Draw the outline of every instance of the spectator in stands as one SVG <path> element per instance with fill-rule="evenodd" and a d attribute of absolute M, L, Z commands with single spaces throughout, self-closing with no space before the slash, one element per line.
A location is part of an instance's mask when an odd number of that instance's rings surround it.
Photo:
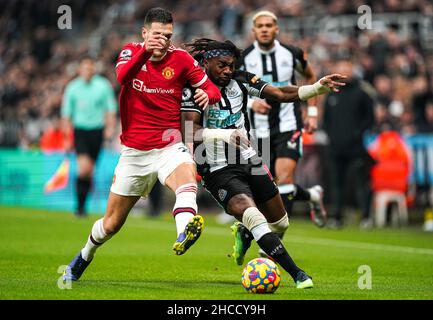
<path fill-rule="evenodd" d="M 92 184 L 92 177 L 95 163 L 101 148 L 104 138 L 111 138 L 114 132 L 115 126 L 117 105 L 112 86 L 106 78 L 95 74 L 94 61 L 87 57 L 81 60 L 79 68 L 79 77 L 71 81 L 66 87 L 63 100 L 61 113 L 63 120 L 63 128 L 66 134 L 73 130 L 74 132 L 74 143 L 78 166 L 78 176 L 76 181 L 77 203 L 76 216 L 85 216 L 85 203 Z M 67 146 L 66 149 L 71 150 L 73 146 Z"/>
<path fill-rule="evenodd" d="M 363 134 L 374 125 L 374 102 L 372 90 L 367 84 L 353 77 L 353 64 L 351 60 L 343 59 L 337 63 L 335 72 L 347 75 L 348 79 L 346 85 L 338 95 L 331 93 L 326 97 L 324 113 L 323 126 L 329 138 L 330 171 L 334 206 L 333 215 L 334 220 L 330 221 L 329 226 L 335 228 L 341 228 L 343 224 L 343 206 L 344 192 L 347 188 L 346 182 L 349 174 L 356 189 L 357 206 L 362 209 L 362 225 L 367 226 L 370 222 L 370 185 L 369 172 L 372 161 L 363 143 Z"/>
<path fill-rule="evenodd" d="M 392 123 L 382 123 L 380 131 L 374 142 L 369 145 L 368 150 L 369 154 L 376 162 L 371 171 L 371 187 L 373 194 L 375 221 L 376 226 L 381 227 L 385 225 L 387 213 L 392 208 L 391 205 L 395 204 L 396 206 L 399 219 L 402 224 L 406 224 L 408 219 L 407 208 L 407 202 L 408 198 L 413 198 L 413 194 L 409 194 L 412 188 L 409 188 L 409 178 L 412 168 L 412 155 L 410 150 L 399 133 L 393 127 Z"/>
<path fill-rule="evenodd" d="M 40 140 L 40 147 L 42 151 L 46 153 L 59 152 L 66 152 L 66 147 L 71 145 L 73 140 L 72 132 L 68 132 L 66 136 L 64 131 L 61 127 L 61 123 L 60 119 L 58 115 L 54 115 L 51 119 L 50 124 L 43 133 Z"/>

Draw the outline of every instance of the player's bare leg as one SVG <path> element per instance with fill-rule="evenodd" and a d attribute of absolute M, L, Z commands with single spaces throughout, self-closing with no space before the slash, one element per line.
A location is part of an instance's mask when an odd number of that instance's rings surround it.
<path fill-rule="evenodd" d="M 292 210 L 293 202 L 297 200 L 304 201 L 308 201 L 310 206 L 310 218 L 318 227 L 322 227 L 326 224 L 327 214 L 323 204 L 323 188 L 319 184 L 308 189 L 305 189 L 294 183 L 294 174 L 296 169 L 297 163 L 296 161 L 290 158 L 277 158 L 275 162 L 275 173 L 279 190 L 285 207 L 290 217 Z"/>
<path fill-rule="evenodd" d="M 64 273 L 63 277 L 64 281 L 70 280 L 75 281 L 79 279 L 84 271 L 92 260 L 96 251 L 101 245 L 107 241 L 116 233 L 121 229 L 130 211 L 140 197 L 138 196 L 122 196 L 110 192 L 108 200 L 106 212 L 104 217 L 96 221 L 93 226 L 87 242 L 84 247 L 73 259 Z"/>
<path fill-rule="evenodd" d="M 312 279 L 302 270 L 297 266 L 290 256 L 277 235 L 271 231 L 270 227 L 266 218 L 263 214 L 256 206 L 253 199 L 249 196 L 245 194 L 238 194 L 230 199 L 227 206 L 227 212 L 236 217 L 240 222 L 235 223 L 234 230 L 242 242 L 246 242 L 246 239 L 250 239 L 254 238 L 261 249 L 265 251 L 269 257 L 281 265 L 281 267 L 291 275 L 295 282 L 297 288 L 309 288 L 313 287 Z M 271 201 L 274 199 L 274 203 L 280 199 L 274 197 Z M 285 212 L 281 206 L 280 213 Z M 247 246 L 250 244 L 243 243 Z M 275 205 L 278 206 L 277 202 Z M 235 252 L 236 255 L 236 247 Z"/>
<path fill-rule="evenodd" d="M 183 163 L 176 168 L 169 176 L 164 183 L 176 194 L 176 201 L 173 210 L 173 215 L 176 221 L 177 233 L 177 239 L 172 248 L 177 255 L 182 255 L 197 241 L 200 236 L 204 226 L 204 221 L 202 217 L 196 213 L 198 209 L 196 199 L 197 190 L 196 173 L 196 168 L 194 163 Z"/>

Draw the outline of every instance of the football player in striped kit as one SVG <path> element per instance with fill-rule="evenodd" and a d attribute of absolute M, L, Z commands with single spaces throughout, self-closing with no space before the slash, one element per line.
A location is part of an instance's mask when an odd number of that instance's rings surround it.
<path fill-rule="evenodd" d="M 270 168 L 276 179 L 286 210 L 290 216 L 293 205 L 293 201 L 298 200 L 308 201 L 310 205 L 310 214 L 312 221 L 321 228 L 326 224 L 326 213 L 323 203 L 323 188 L 318 185 L 306 189 L 296 184 L 294 180 L 294 175 L 298 160 L 302 155 L 302 135 L 303 127 L 309 134 L 317 129 L 317 117 L 318 113 L 315 96 L 309 99 L 307 113 L 304 124 L 299 101 L 282 103 L 254 97 L 249 97 L 248 106 L 251 124 L 258 142 L 259 152 L 263 158 L 268 158 Z M 279 32 L 276 15 L 269 11 L 260 11 L 253 16 L 253 26 L 252 30 L 256 41 L 244 51 L 242 57 L 238 62 L 239 67 L 259 76 L 264 80 L 278 87 L 296 84 L 295 71 L 303 75 L 308 84 L 316 83 L 316 76 L 307 61 L 305 52 L 298 47 L 281 43 L 276 39 Z"/>
<path fill-rule="evenodd" d="M 204 110 L 194 102 L 193 98 L 195 89 L 191 86 L 184 88 L 181 110 L 181 118 L 184 141 L 186 145 L 194 145 L 194 157 L 205 188 L 225 210 L 229 214 L 234 216 L 238 221 L 232 227 L 235 238 L 234 257 L 238 265 L 243 264 L 244 257 L 253 239 L 266 254 L 277 262 L 292 276 L 297 288 L 309 288 L 313 286 L 312 278 L 297 266 L 284 247 L 278 234 L 285 231 L 289 224 L 288 217 L 277 188 L 269 171 L 250 143 L 250 126 L 246 112 L 248 95 L 269 99 L 274 101 L 287 102 L 307 99 L 323 93 L 333 91 L 338 92 L 338 87 L 345 84 L 338 82 L 346 77 L 337 74 L 324 77 L 314 84 L 300 87 L 294 86 L 275 87 L 249 72 L 235 70 L 236 59 L 240 57 L 241 51 L 230 41 L 221 42 L 209 39 L 198 39 L 187 45 L 195 59 L 201 62 L 210 80 L 218 86 L 222 97 L 218 103 L 211 104 Z"/>

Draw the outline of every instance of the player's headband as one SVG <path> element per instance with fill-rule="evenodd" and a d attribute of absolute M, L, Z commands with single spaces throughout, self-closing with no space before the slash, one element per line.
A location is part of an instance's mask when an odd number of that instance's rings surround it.
<path fill-rule="evenodd" d="M 223 49 L 212 49 L 214 50 L 210 50 L 204 53 L 204 58 L 207 59 L 213 58 L 221 56 L 232 56 L 233 54 L 233 52 L 229 50 Z"/>

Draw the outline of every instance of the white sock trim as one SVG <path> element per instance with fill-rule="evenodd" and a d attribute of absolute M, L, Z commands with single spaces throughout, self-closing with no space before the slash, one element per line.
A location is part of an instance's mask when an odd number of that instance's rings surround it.
<path fill-rule="evenodd" d="M 196 215 L 198 208 L 196 200 L 197 192 L 197 187 L 196 183 L 188 183 L 181 186 L 177 188 L 176 192 L 176 201 L 173 210 L 173 215 L 175 219 L 176 224 L 177 236 L 184 231 L 187 224 L 188 224 L 192 217 Z"/>
<path fill-rule="evenodd" d="M 264 235 L 271 232 L 266 219 L 264 215 L 255 207 L 250 207 L 245 210 L 242 218 L 242 222 L 245 226 L 252 234 L 255 240 L 257 241 Z"/>
<path fill-rule="evenodd" d="M 177 188 L 175 192 L 176 195 L 181 194 L 179 193 L 190 192 L 197 193 L 197 184 L 195 183 L 188 183 L 183 185 L 182 185 Z"/>
<path fill-rule="evenodd" d="M 112 237 L 110 236 L 108 236 L 104 229 L 103 224 L 103 217 L 95 222 L 92 228 L 91 235 L 91 236 L 93 239 L 95 241 L 101 244 L 110 238 Z"/>
<path fill-rule="evenodd" d="M 96 251 L 101 245 L 112 237 L 112 235 L 107 235 L 103 227 L 103 217 L 95 222 L 92 228 L 91 233 L 88 238 L 86 245 L 82 248 L 81 252 L 83 259 L 87 261 L 91 261 Z"/>
<path fill-rule="evenodd" d="M 289 226 L 289 221 L 287 213 L 286 213 L 284 217 L 277 221 L 272 223 L 269 223 L 269 227 L 272 232 L 279 233 L 284 233 L 287 229 Z"/>
<path fill-rule="evenodd" d="M 283 185 L 279 185 L 278 188 L 280 194 L 287 194 L 294 193 L 296 192 L 296 188 L 294 184 L 285 184 Z"/>

